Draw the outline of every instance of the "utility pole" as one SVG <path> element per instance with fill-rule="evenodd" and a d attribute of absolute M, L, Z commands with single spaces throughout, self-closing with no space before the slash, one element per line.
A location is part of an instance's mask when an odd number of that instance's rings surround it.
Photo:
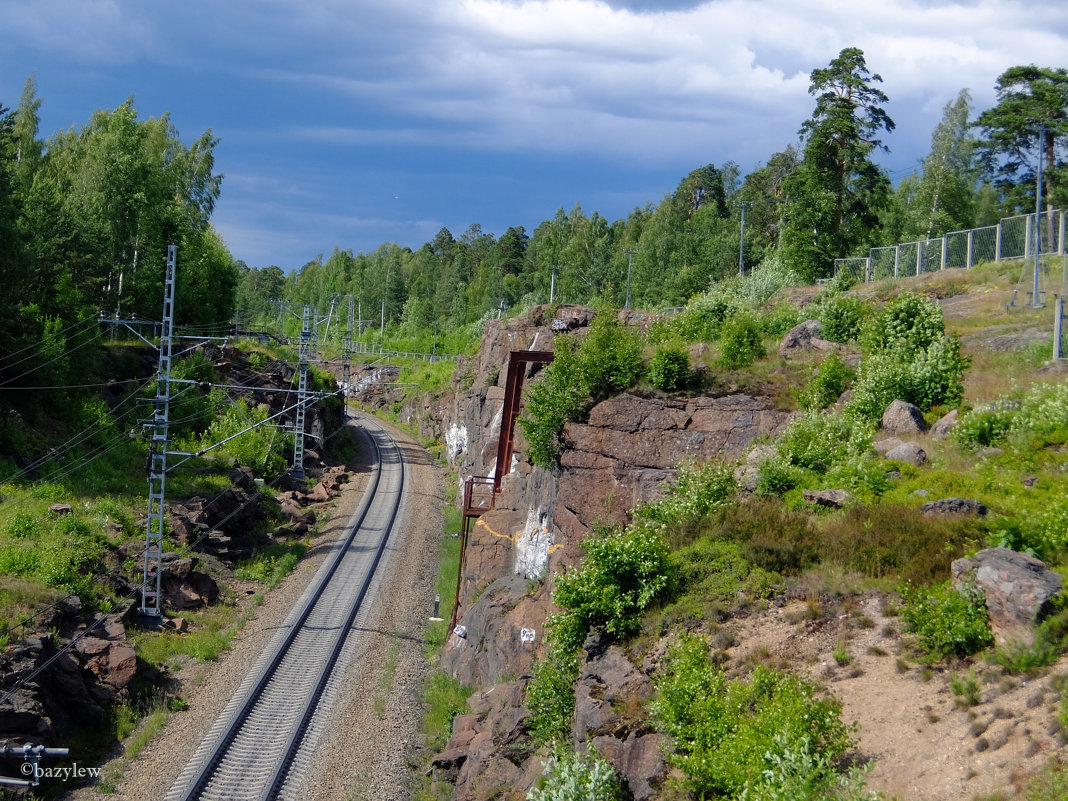
<path fill-rule="evenodd" d="M 303 311 L 302 329 L 300 340 L 298 371 L 298 399 L 295 417 L 294 430 L 295 435 L 293 464 L 290 473 L 294 478 L 303 479 L 305 474 L 303 465 L 304 457 L 304 442 L 305 412 L 308 401 L 307 387 L 310 345 L 311 341 L 311 305 L 304 304 Z"/>
<path fill-rule="evenodd" d="M 1045 127 L 1040 124 L 1037 140 L 1038 156 L 1036 178 L 1036 203 L 1035 222 L 1033 286 L 1031 307 L 1037 309 L 1045 306 L 1044 302 L 1040 301 L 1039 289 L 1040 271 L 1041 237 L 1042 178 L 1043 162 L 1043 141 L 1045 133 Z"/>
<path fill-rule="evenodd" d="M 550 293 L 549 303 L 552 304 L 554 300 L 555 288 L 555 279 L 557 268 L 553 267 L 551 272 L 551 276 Z"/>
<path fill-rule="evenodd" d="M 740 251 L 739 260 L 739 275 L 743 277 L 745 273 L 744 260 L 744 253 L 745 249 L 744 244 L 746 212 L 752 205 L 752 201 L 739 201 L 734 204 L 741 209 Z"/>
<path fill-rule="evenodd" d="M 631 282 L 633 257 L 638 250 L 634 248 L 624 248 L 623 253 L 628 256 L 628 266 L 626 292 L 625 303 L 625 308 L 630 310 L 631 298 Z"/>
<path fill-rule="evenodd" d="M 163 325 L 159 350 L 156 394 L 153 404 L 153 415 L 148 424 L 151 431 L 148 463 L 149 479 L 149 490 L 140 617 L 146 624 L 155 627 L 162 623 L 161 595 L 162 541 L 164 534 L 164 501 L 170 401 L 176 261 L 177 247 L 173 244 L 168 246 L 164 290 Z"/>
<path fill-rule="evenodd" d="M 347 415 L 348 411 L 348 403 L 351 379 L 351 360 L 353 349 L 353 343 L 352 336 L 354 321 L 354 300 L 352 295 L 347 295 L 348 305 L 347 326 L 344 333 L 343 344 L 343 383 L 344 387 L 343 396 L 345 403 L 344 413 Z"/>
<path fill-rule="evenodd" d="M 381 302 L 381 317 L 380 332 L 382 336 L 384 336 L 385 314 L 385 309 L 386 301 L 384 296 Z"/>

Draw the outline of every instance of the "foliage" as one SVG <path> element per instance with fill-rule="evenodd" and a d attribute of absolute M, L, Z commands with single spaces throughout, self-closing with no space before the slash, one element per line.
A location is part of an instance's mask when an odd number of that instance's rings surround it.
<path fill-rule="evenodd" d="M 822 338 L 832 341 L 843 343 L 855 341 L 860 333 L 863 322 L 868 312 L 868 306 L 858 298 L 840 293 L 830 293 L 821 299 L 815 309 L 815 314 L 822 324 Z"/>
<path fill-rule="evenodd" d="M 726 466 L 711 460 L 703 465 L 684 464 L 679 466 L 675 482 L 668 486 L 660 498 L 648 504 L 641 505 L 634 510 L 635 519 L 649 521 L 668 526 L 676 526 L 700 519 L 730 500 L 737 488 L 732 471 Z"/>
<path fill-rule="evenodd" d="M 777 441 L 777 447 L 780 455 L 788 464 L 809 470 L 825 472 L 835 464 L 854 456 L 860 456 L 870 451 L 872 444 L 872 433 L 867 426 L 838 413 L 808 412 L 790 424 Z"/>
<path fill-rule="evenodd" d="M 978 652 L 993 642 L 982 592 L 973 585 L 966 585 L 959 591 L 947 582 L 927 589 L 905 585 L 900 590 L 905 603 L 901 614 L 908 630 L 916 635 L 922 649 L 933 659 L 940 659 L 950 655 L 965 656 Z"/>
<path fill-rule="evenodd" d="M 975 409 L 960 417 L 950 433 L 951 438 L 963 446 L 973 449 L 992 446 L 1001 442 L 1010 430 L 1017 411 L 1011 404 L 1001 403 L 994 403 Z"/>
<path fill-rule="evenodd" d="M 837 354 L 833 353 L 820 363 L 818 371 L 798 398 L 799 407 L 811 411 L 821 410 L 835 402 L 849 387 L 855 378 L 856 372 L 846 365 Z"/>
<path fill-rule="evenodd" d="M 1045 205 L 1052 208 L 1066 203 L 1063 176 L 1063 159 L 1057 159 L 1056 142 L 1068 132 L 1068 70 L 1061 68 L 1044 68 L 1031 65 L 1010 67 L 996 80 L 997 104 L 979 115 L 975 123 L 980 131 L 978 146 L 985 175 L 994 180 L 995 186 L 1006 199 L 1007 209 L 1034 211 L 1035 171 L 1037 160 L 1034 155 L 1036 147 L 1042 147 L 1047 179 Z M 1040 120 L 1042 127 L 1041 135 L 1037 124 Z"/>
<path fill-rule="evenodd" d="M 668 344 L 658 348 L 649 366 L 649 379 L 653 386 L 665 392 L 674 392 L 685 388 L 692 382 L 692 372 L 689 366 L 689 355 L 685 348 L 678 344 Z"/>
<path fill-rule="evenodd" d="M 730 317 L 723 325 L 720 338 L 720 353 L 717 363 L 729 369 L 741 369 L 749 366 L 766 355 L 759 323 L 755 317 L 745 312 Z"/>
<path fill-rule="evenodd" d="M 579 665 L 576 650 L 571 643 L 564 644 L 555 636 L 550 642 L 550 646 L 546 656 L 534 665 L 531 678 L 526 687 L 526 706 L 530 713 L 524 724 L 537 746 L 547 743 L 563 744 L 570 740 L 574 705 L 573 682 L 578 679 Z M 556 634 L 551 629 L 551 636 Z"/>
<path fill-rule="evenodd" d="M 594 404 L 629 387 L 638 381 L 642 374 L 641 343 L 637 333 L 618 321 L 606 311 L 602 311 L 595 318 L 587 337 L 581 341 L 570 335 L 558 336 L 554 344 L 554 360 L 530 384 L 525 393 L 525 415 L 518 420 L 528 442 L 528 455 L 535 464 L 547 469 L 554 467 L 561 448 L 560 438 L 565 423 L 584 419 Z"/>
<path fill-rule="evenodd" d="M 840 705 L 835 700 L 820 698 L 814 686 L 798 678 L 757 666 L 748 682 L 728 679 L 709 659 L 707 645 L 699 638 L 687 636 L 668 653 L 651 708 L 658 727 L 672 738 L 677 752 L 668 758 L 682 771 L 687 787 L 699 796 L 735 796 L 744 792 L 755 798 L 766 797 L 765 782 L 773 786 L 787 778 L 773 769 L 770 776 L 765 773 L 773 756 L 804 750 L 816 758 L 808 763 L 807 781 L 816 782 L 833 779 L 833 763 L 852 743 L 849 729 L 839 718 Z"/>
<path fill-rule="evenodd" d="M 472 693 L 472 688 L 466 687 L 443 671 L 438 670 L 431 673 L 425 681 L 424 692 L 425 709 L 423 727 L 426 745 L 431 751 L 443 748 L 450 736 L 453 718 L 467 710 L 466 702 Z"/>
<path fill-rule="evenodd" d="M 959 401 L 963 393 L 963 375 L 969 360 L 962 352 L 959 337 L 946 335 L 943 316 L 940 309 L 930 301 L 907 291 L 900 295 L 878 314 L 862 332 L 861 339 L 866 350 L 847 410 L 853 416 L 872 422 L 879 420 L 888 404 L 896 399 L 915 404 L 923 410 L 938 405 L 953 405 Z"/>
<path fill-rule="evenodd" d="M 1063 444 L 1068 441 L 1068 380 L 1052 385 L 1035 385 L 1024 395 L 1020 402 L 1019 410 L 1013 418 L 1010 430 L 1019 445 L 1025 448 L 1053 444 Z"/>
<path fill-rule="evenodd" d="M 274 587 L 287 575 L 293 571 L 306 549 L 303 544 L 297 543 L 292 545 L 277 544 L 264 549 L 249 559 L 239 563 L 235 569 L 235 575 L 239 580 L 263 582 L 267 587 Z"/>
<path fill-rule="evenodd" d="M 292 447 L 291 435 L 284 435 L 269 426 L 260 426 L 244 433 L 240 433 L 254 424 L 263 423 L 269 415 L 268 407 L 264 405 L 251 406 L 243 399 L 238 399 L 210 424 L 204 436 L 205 446 L 220 442 L 229 437 L 236 437 L 220 447 L 222 452 L 237 460 L 239 464 L 250 467 L 260 476 L 269 479 L 278 476 L 287 469 L 286 446 Z"/>
<path fill-rule="evenodd" d="M 793 201 L 786 206 L 782 245 L 785 260 L 808 281 L 830 275 L 834 259 L 851 254 L 854 250 L 870 243 L 879 226 L 878 212 L 886 205 L 889 195 L 889 180 L 870 158 L 873 150 L 884 147 L 877 137 L 880 131 L 892 132 L 894 123 L 884 109 L 888 97 L 874 85 L 882 81 L 880 75 L 868 73 L 863 52 L 857 48 L 846 48 L 825 68 L 812 70 L 809 92 L 817 98 L 813 116 L 803 124 L 800 132 L 805 139 L 803 163 L 783 183 L 783 193 Z"/>
<path fill-rule="evenodd" d="M 614 770 L 608 762 L 594 751 L 591 744 L 584 756 L 570 750 L 558 749 L 546 767 L 546 776 L 540 784 L 527 793 L 527 801 L 622 801 L 624 795 Z"/>
<path fill-rule="evenodd" d="M 581 544 L 585 554 L 578 569 L 569 570 L 557 578 L 552 600 L 566 611 L 554 618 L 554 633 L 561 641 L 577 649 L 591 626 L 616 637 L 626 638 L 639 631 L 642 613 L 671 585 L 672 572 L 668 551 L 659 532 L 650 525 L 634 525 L 624 530 L 605 529 L 585 538 Z"/>
<path fill-rule="evenodd" d="M 780 576 L 752 562 L 747 556 L 750 548 L 731 540 L 705 536 L 680 548 L 672 553 L 677 590 L 663 613 L 664 619 L 671 620 L 687 618 L 714 619 L 723 609 L 731 607 L 740 596 L 755 600 L 769 598 L 782 584 Z"/>
<path fill-rule="evenodd" d="M 973 667 L 966 674 L 960 675 L 954 673 L 950 678 L 950 689 L 955 698 L 955 705 L 966 708 L 978 705 L 981 701 L 981 689 L 979 681 Z"/>

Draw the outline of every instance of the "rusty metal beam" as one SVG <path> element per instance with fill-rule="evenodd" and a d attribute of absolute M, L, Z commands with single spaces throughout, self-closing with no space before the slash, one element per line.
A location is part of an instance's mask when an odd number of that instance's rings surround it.
<path fill-rule="evenodd" d="M 510 353 L 506 377 L 504 402 L 494 477 L 494 492 L 500 492 L 503 479 L 510 469 L 510 463 L 514 450 L 514 427 L 521 405 L 522 390 L 527 366 L 532 363 L 551 363 L 555 354 L 550 351 L 514 351 Z"/>

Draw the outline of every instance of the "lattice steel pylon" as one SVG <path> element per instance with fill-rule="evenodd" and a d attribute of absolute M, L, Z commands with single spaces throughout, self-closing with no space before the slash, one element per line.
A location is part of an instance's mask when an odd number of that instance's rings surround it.
<path fill-rule="evenodd" d="M 298 399 L 295 417 L 294 430 L 294 452 L 293 463 L 290 473 L 294 478 L 304 479 L 304 440 L 305 412 L 308 401 L 307 385 L 308 381 L 309 355 L 311 340 L 311 306 L 306 304 L 303 308 L 302 329 L 300 340 L 298 372 Z"/>
<path fill-rule="evenodd" d="M 350 395 L 351 373 L 351 361 L 353 349 L 353 342 L 352 335 L 354 323 L 354 302 L 353 295 L 348 295 L 348 306 L 347 327 L 344 333 L 343 344 L 343 384 L 344 414 L 348 414 L 348 400 Z"/>
<path fill-rule="evenodd" d="M 169 408 L 171 393 L 171 368 L 173 333 L 173 321 L 177 248 L 174 244 L 168 246 L 165 279 L 162 329 L 159 351 L 156 394 L 153 403 L 153 415 L 148 424 L 151 431 L 148 465 L 149 477 L 149 489 L 141 604 L 140 612 L 144 621 L 150 624 L 162 622 L 161 592 L 162 550 L 165 512 L 164 507 L 167 446 L 169 435 Z"/>

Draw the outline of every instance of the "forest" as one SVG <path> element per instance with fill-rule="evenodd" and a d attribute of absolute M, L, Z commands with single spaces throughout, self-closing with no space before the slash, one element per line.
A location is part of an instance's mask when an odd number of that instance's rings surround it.
<path fill-rule="evenodd" d="M 87 382 L 95 371 L 90 347 L 71 357 L 101 334 L 91 321 L 103 316 L 159 320 L 166 244 L 178 243 L 180 255 L 175 322 L 191 331 L 224 333 L 235 320 L 241 328 L 278 326 L 275 301 L 312 305 L 325 312 L 334 296 L 352 296 L 359 315 L 357 335 L 456 350 L 469 346 L 480 321 L 541 302 L 606 303 L 654 311 L 683 304 L 711 284 L 775 258 L 807 281 L 830 276 L 835 258 L 865 253 L 874 246 L 927 238 L 1035 210 L 1037 149 L 1045 159 L 1042 205 L 1062 208 L 1068 200 L 1068 69 L 1012 66 L 996 79 L 997 105 L 977 114 L 966 89 L 946 105 L 920 169 L 894 186 L 874 158 L 887 148 L 883 138 L 895 129 L 879 74 L 869 71 L 862 50 L 848 48 L 811 74 L 812 116 L 799 124 L 798 139 L 745 176 L 735 162 L 708 163 L 691 171 L 656 205 L 648 204 L 613 222 L 580 206 L 558 210 L 530 231 L 516 225 L 495 236 L 473 223 L 457 237 L 446 228 L 417 249 L 386 242 L 370 253 L 338 248 L 288 274 L 278 266 L 250 267 L 234 257 L 210 221 L 224 178 L 213 170 L 217 138 L 210 129 L 185 141 L 168 115 L 140 120 L 131 98 L 112 110 L 97 110 L 85 124 L 41 138 L 37 90 L 31 75 L 15 108 L 0 111 L 0 386 L 68 386 Z"/>

